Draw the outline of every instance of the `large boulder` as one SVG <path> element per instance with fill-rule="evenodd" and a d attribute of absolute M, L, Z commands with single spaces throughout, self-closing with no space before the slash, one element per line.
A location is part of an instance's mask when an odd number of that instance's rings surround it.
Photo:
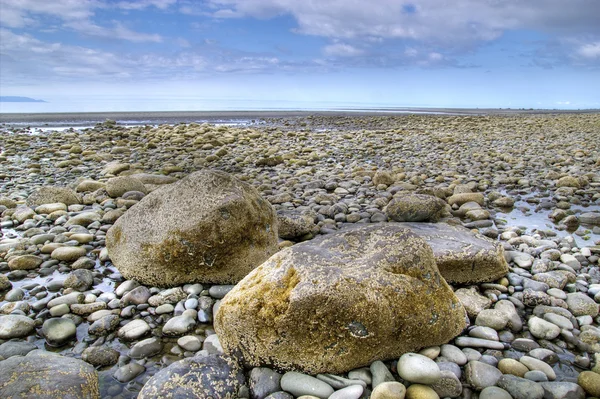
<path fill-rule="evenodd" d="M 461 284 L 487 282 L 493 281 L 504 276 L 508 271 L 508 265 L 504 257 L 504 249 L 500 244 L 480 234 L 475 233 L 461 226 L 453 226 L 443 223 L 399 223 L 403 227 L 408 228 L 427 242 L 433 250 L 438 269 L 447 282 Z"/>
<path fill-rule="evenodd" d="M 281 369 L 294 369 L 312 373 L 339 373 L 369 364 L 376 360 L 397 358 L 404 353 L 428 346 L 446 343 L 462 331 L 466 323 L 465 310 L 437 269 L 431 248 L 416 235 L 396 224 L 389 223 L 352 228 L 289 247 L 274 255 L 242 280 L 223 299 L 215 317 L 215 329 L 226 352 L 240 357 L 248 367 L 269 365 Z"/>
<path fill-rule="evenodd" d="M 69 399 L 93 399 L 100 398 L 98 376 L 93 366 L 78 359 L 66 357 L 47 352 L 34 351 L 25 356 L 14 356 L 0 363 L 0 398 Z"/>
<path fill-rule="evenodd" d="M 235 359 L 222 355 L 208 355 L 208 356 L 189 358 L 176 362 L 156 373 L 144 386 L 138 395 L 138 399 L 171 398 L 222 399 L 239 397 L 239 391 L 245 383 L 243 371 Z"/>
<path fill-rule="evenodd" d="M 385 209 L 386 214 L 390 220 L 398 222 L 435 222 L 440 219 L 446 207 L 446 202 L 441 199 L 431 195 L 421 194 L 409 194 L 395 198 L 389 203 Z"/>
<path fill-rule="evenodd" d="M 45 204 L 62 203 L 66 205 L 78 204 L 82 201 L 75 191 L 67 187 L 47 186 L 36 189 L 27 199 L 26 204 L 29 206 L 37 206 Z"/>
<path fill-rule="evenodd" d="M 107 233 L 106 244 L 110 258 L 126 279 L 133 279 L 147 285 L 172 286 L 196 282 L 226 284 L 236 283 L 278 250 L 277 237 L 276 214 L 270 204 L 260 196 L 256 189 L 224 172 L 204 170 L 192 174 L 175 183 L 163 186 L 146 196 L 121 216 Z"/>

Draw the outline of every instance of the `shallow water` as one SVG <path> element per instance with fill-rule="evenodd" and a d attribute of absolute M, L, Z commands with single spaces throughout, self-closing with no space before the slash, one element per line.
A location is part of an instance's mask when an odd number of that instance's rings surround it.
<path fill-rule="evenodd" d="M 555 208 L 545 209 L 540 208 L 535 204 L 529 203 L 526 199 L 535 198 L 542 200 L 551 198 L 548 196 L 544 197 L 534 193 L 522 196 L 520 200 L 516 201 L 514 207 L 509 210 L 503 210 L 495 212 L 495 218 L 506 221 L 506 226 L 516 226 L 526 228 L 526 234 L 533 234 L 537 232 L 550 230 L 556 233 L 558 237 L 572 236 L 577 244 L 578 248 L 592 246 L 600 240 L 600 234 L 593 233 L 591 225 L 582 224 L 578 229 L 561 231 L 557 229 L 557 225 L 548 217 Z M 573 205 L 571 209 L 576 215 L 580 213 L 589 212 L 600 212 L 600 205 L 594 205 L 585 206 L 581 205 Z M 584 235 L 575 234 L 576 231 L 587 231 Z"/>

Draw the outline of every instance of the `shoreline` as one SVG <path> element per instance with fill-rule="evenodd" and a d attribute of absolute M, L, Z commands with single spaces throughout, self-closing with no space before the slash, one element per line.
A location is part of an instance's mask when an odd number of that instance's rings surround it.
<path fill-rule="evenodd" d="M 46 113 L 0 113 L 0 124 L 11 125 L 21 125 L 26 124 L 32 127 L 40 127 L 53 124 L 66 125 L 77 125 L 103 122 L 109 119 L 120 123 L 141 124 L 170 123 L 211 122 L 252 119 L 279 118 L 289 118 L 315 116 L 337 117 L 344 116 L 360 117 L 373 116 L 399 116 L 415 114 L 420 115 L 478 116 L 504 116 L 564 114 L 587 114 L 600 113 L 600 109 L 576 110 L 533 110 L 511 109 L 443 108 L 375 108 L 355 109 L 342 108 L 331 110 L 257 110 L 219 111 L 178 111 L 118 112 L 86 112 L 74 113 L 70 112 Z"/>

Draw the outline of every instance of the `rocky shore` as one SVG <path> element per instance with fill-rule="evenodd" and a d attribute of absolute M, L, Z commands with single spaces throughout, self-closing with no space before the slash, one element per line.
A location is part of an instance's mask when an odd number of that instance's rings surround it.
<path fill-rule="evenodd" d="M 0 136 L 0 397 L 52 398 L 323 398 L 424 399 L 433 398 L 600 398 L 600 113 L 570 114 L 456 116 L 446 115 L 363 116 L 323 115 L 270 118 L 245 126 L 194 124 L 123 127 L 110 121 L 82 130 L 32 132 L 28 129 L 2 128 Z"/>

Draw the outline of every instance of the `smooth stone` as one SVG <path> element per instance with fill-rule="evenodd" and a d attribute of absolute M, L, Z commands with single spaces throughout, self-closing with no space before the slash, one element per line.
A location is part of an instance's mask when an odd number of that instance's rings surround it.
<path fill-rule="evenodd" d="M 358 399 L 362 396 L 364 389 L 361 385 L 352 385 L 347 387 L 334 392 L 334 393 L 329 396 L 329 399 Z"/>
<path fill-rule="evenodd" d="M 433 384 L 439 381 L 441 377 L 441 372 L 437 364 L 428 357 L 414 353 L 406 353 L 399 358 L 397 366 L 397 371 L 401 378 L 410 382 L 428 385 Z"/>
<path fill-rule="evenodd" d="M 362 381 L 367 385 L 371 385 L 372 383 L 372 375 L 370 369 L 366 367 L 365 367 L 349 371 L 348 373 L 348 377 L 349 379 Z"/>
<path fill-rule="evenodd" d="M 120 328 L 118 332 L 118 336 L 122 339 L 129 340 L 134 340 L 139 338 L 146 334 L 150 331 L 150 327 L 145 321 L 140 319 L 136 319 L 131 321 Z"/>
<path fill-rule="evenodd" d="M 8 341 L 0 345 L 0 358 L 7 359 L 13 356 L 24 356 L 28 353 L 38 348 L 33 344 L 28 342 L 20 341 Z"/>
<path fill-rule="evenodd" d="M 479 361 L 470 361 L 465 367 L 465 376 L 466 380 L 471 386 L 477 390 L 481 390 L 484 388 L 495 385 L 502 376 L 502 372 L 495 367 Z"/>
<path fill-rule="evenodd" d="M 544 399 L 585 399 L 585 393 L 583 389 L 578 384 L 571 382 L 541 382 L 540 384 L 544 390 Z"/>
<path fill-rule="evenodd" d="M 525 373 L 525 374 L 523 378 L 533 381 L 538 382 L 547 382 L 548 378 L 546 374 L 545 375 L 542 371 L 536 370 L 532 370 Z"/>
<path fill-rule="evenodd" d="M 262 367 L 252 368 L 249 380 L 251 399 L 263 399 L 272 394 L 281 390 L 281 381 L 282 375 L 271 369 Z"/>
<path fill-rule="evenodd" d="M 312 395 L 322 399 L 327 399 L 334 391 L 332 387 L 324 382 L 305 374 L 291 371 L 284 374 L 281 380 L 281 385 L 282 389 L 296 396 L 308 395 Z"/>
<path fill-rule="evenodd" d="M 31 318 L 21 315 L 5 315 L 0 317 L 0 339 L 8 339 L 24 337 L 28 335 L 33 331 L 35 326 L 35 322 Z"/>
<path fill-rule="evenodd" d="M 145 371 L 146 369 L 144 366 L 134 362 L 128 364 L 121 367 L 116 370 L 114 374 L 114 378 L 118 381 L 122 383 L 126 383 L 134 379 Z"/>
<path fill-rule="evenodd" d="M 19 301 L 23 299 L 25 294 L 23 290 L 19 288 L 14 288 L 16 289 L 12 289 L 5 294 L 4 299 L 6 301 L 10 302 L 14 302 Z"/>
<path fill-rule="evenodd" d="M 515 399 L 543 399 L 544 395 L 544 390 L 541 385 L 535 382 L 522 378 L 511 375 L 503 375 L 499 380 L 497 384 L 499 387 L 505 390 Z"/>
<path fill-rule="evenodd" d="M 529 356 L 522 356 L 519 361 L 531 370 L 538 370 L 544 373 L 550 381 L 556 380 L 556 375 L 554 371 L 550 365 L 543 361 Z"/>
<path fill-rule="evenodd" d="M 193 330 L 196 325 L 196 320 L 190 317 L 182 315 L 171 318 L 166 322 L 162 330 L 164 335 L 171 336 L 185 334 Z"/>
<path fill-rule="evenodd" d="M 524 352 L 528 352 L 535 349 L 539 348 L 540 346 L 538 343 L 533 340 L 525 338 L 517 338 L 511 343 L 511 347 L 516 350 Z"/>
<path fill-rule="evenodd" d="M 551 313 L 548 313 L 544 314 L 543 319 L 552 323 L 556 325 L 562 329 L 572 330 L 574 327 L 571 321 L 567 318 L 563 316 L 557 314 Z"/>
<path fill-rule="evenodd" d="M 47 307 L 50 308 L 63 304 L 71 305 L 85 302 L 84 301 L 85 297 L 82 293 L 77 292 L 74 292 L 55 298 L 51 300 L 47 303 Z"/>
<path fill-rule="evenodd" d="M 148 338 L 138 342 L 131 347 L 128 356 L 134 359 L 140 359 L 153 356 L 161 352 L 163 347 L 162 342 L 158 338 L 152 337 L 153 338 Z"/>
<path fill-rule="evenodd" d="M 416 384 L 412 384 L 407 388 L 405 399 L 440 399 L 436 392 L 430 387 L 426 385 Z"/>
<path fill-rule="evenodd" d="M 12 258 L 8 263 L 8 267 L 12 270 L 30 270 L 34 269 L 38 267 L 43 263 L 43 259 L 37 256 L 33 255 L 23 255 L 17 256 Z"/>
<path fill-rule="evenodd" d="M 213 285 L 209 290 L 209 295 L 214 298 L 219 299 L 220 299 L 224 298 L 227 293 L 231 291 L 234 287 L 234 285 Z"/>
<path fill-rule="evenodd" d="M 64 345 L 76 336 L 76 325 L 71 319 L 65 318 L 50 318 L 45 321 L 42 327 L 42 333 L 45 338 L 47 343 L 51 346 L 58 347 Z"/>
<path fill-rule="evenodd" d="M 55 317 L 59 317 L 70 312 L 70 308 L 69 305 L 65 304 L 60 304 L 49 309 L 49 312 L 51 316 Z"/>
<path fill-rule="evenodd" d="M 455 345 L 462 347 L 487 348 L 488 349 L 503 350 L 505 346 L 500 342 L 477 338 L 467 337 L 462 336 L 455 339 Z"/>
<path fill-rule="evenodd" d="M 280 391 L 269 395 L 264 399 L 294 399 L 294 396 L 286 392 Z"/>
<path fill-rule="evenodd" d="M 51 254 L 51 258 L 61 261 L 73 262 L 82 257 L 86 255 L 86 251 L 85 248 L 79 247 L 71 247 L 65 246 L 63 247 L 59 247 L 53 250 Z"/>
<path fill-rule="evenodd" d="M 402 383 L 394 381 L 389 381 L 378 384 L 373 390 L 371 394 L 371 399 L 405 399 L 406 389 Z"/>
<path fill-rule="evenodd" d="M 529 319 L 528 324 L 529 329 L 532 335 L 537 338 L 541 339 L 552 340 L 560 335 L 560 327 L 536 316 L 534 316 Z"/>
<path fill-rule="evenodd" d="M 468 335 L 475 338 L 479 338 L 492 341 L 499 341 L 498 332 L 494 329 L 490 327 L 482 326 L 477 326 L 469 331 Z"/>
<path fill-rule="evenodd" d="M 121 297 L 127 293 L 140 285 L 137 281 L 133 280 L 127 280 L 117 286 L 115 290 L 115 294 L 120 297 Z"/>
<path fill-rule="evenodd" d="M 386 382 L 391 382 L 396 380 L 385 364 L 381 361 L 374 361 L 370 366 L 370 370 L 372 378 L 372 387 L 375 388 L 380 384 Z"/>
<path fill-rule="evenodd" d="M 600 397 L 600 374 L 596 373 L 592 371 L 584 371 L 578 375 L 577 383 L 591 396 L 596 397 Z"/>
<path fill-rule="evenodd" d="M 536 359 L 546 362 L 546 363 L 551 364 L 557 363 L 559 359 L 556 353 L 548 349 L 542 348 L 537 348 L 530 351 L 529 351 L 527 355 Z"/>
<path fill-rule="evenodd" d="M 353 380 L 342 377 L 338 375 L 328 374 L 317 374 L 316 378 L 326 383 L 336 390 L 342 389 L 349 386 L 354 385 L 359 385 L 366 389 L 367 384 L 362 381 L 358 380 Z"/>
<path fill-rule="evenodd" d="M 195 352 L 201 349 L 203 341 L 199 338 L 195 336 L 183 336 L 177 340 L 177 344 L 181 347 L 187 351 L 194 352 Z"/>
<path fill-rule="evenodd" d="M 501 388 L 493 386 L 492 386 L 484 388 L 479 395 L 479 399 L 513 399 L 512 397 L 508 392 Z"/>
<path fill-rule="evenodd" d="M 527 366 L 520 362 L 514 359 L 506 358 L 500 360 L 498 364 L 498 369 L 504 374 L 509 374 L 517 376 L 523 378 L 529 370 Z"/>
<path fill-rule="evenodd" d="M 158 306 L 155 311 L 158 315 L 170 313 L 173 313 L 174 309 L 174 306 L 170 304 L 164 304 L 159 306 Z"/>
<path fill-rule="evenodd" d="M 148 288 L 144 286 L 139 286 L 134 288 L 128 292 L 123 296 L 121 300 L 124 306 L 131 304 L 137 305 L 144 304 L 147 302 L 151 295 L 151 294 Z"/>

